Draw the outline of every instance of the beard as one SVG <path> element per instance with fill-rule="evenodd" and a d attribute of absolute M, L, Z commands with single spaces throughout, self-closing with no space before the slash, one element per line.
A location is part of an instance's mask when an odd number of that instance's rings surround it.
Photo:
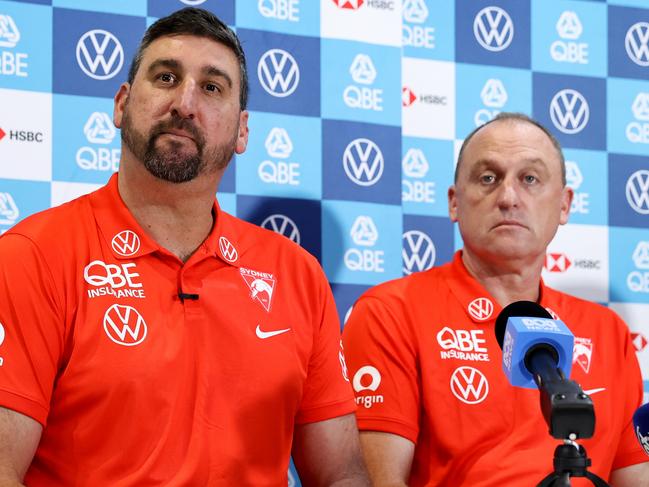
<path fill-rule="evenodd" d="M 182 118 L 175 112 L 171 112 L 171 117 L 167 120 L 159 122 L 152 127 L 147 136 L 134 127 L 127 101 L 124 111 L 121 130 L 121 139 L 125 145 L 153 176 L 169 182 L 180 183 L 191 181 L 201 174 L 213 172 L 224 169 L 228 164 L 234 154 L 238 132 L 236 131 L 228 141 L 210 150 L 205 150 L 205 138 L 191 119 Z M 193 153 L 187 151 L 182 144 L 176 141 L 170 141 L 163 149 L 156 144 L 159 137 L 171 129 L 182 130 L 190 134 L 194 141 L 196 149 Z"/>

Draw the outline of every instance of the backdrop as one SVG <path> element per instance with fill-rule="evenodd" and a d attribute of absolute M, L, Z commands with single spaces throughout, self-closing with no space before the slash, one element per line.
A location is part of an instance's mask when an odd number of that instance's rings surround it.
<path fill-rule="evenodd" d="M 98 188 L 118 168 L 120 139 L 111 121 L 113 95 L 123 80 L 143 30 L 158 17 L 189 4 L 210 9 L 237 30 L 247 54 L 251 84 L 250 149 L 230 165 L 217 198 L 225 210 L 290 237 L 319 258 L 331 282 L 342 321 L 356 298 L 369 286 L 448 261 L 462 242 L 447 216 L 446 196 L 461 138 L 502 110 L 529 113 L 551 129 L 565 148 L 569 184 L 576 192 L 569 225 L 561 228 L 547 255 L 544 278 L 552 286 L 612 307 L 630 324 L 645 377 L 649 377 L 649 28 L 648 0 L 337 0 L 0 0 L 0 232 L 35 212 Z M 588 370 L 594 345 L 588 337 L 579 337 L 575 363 Z"/>

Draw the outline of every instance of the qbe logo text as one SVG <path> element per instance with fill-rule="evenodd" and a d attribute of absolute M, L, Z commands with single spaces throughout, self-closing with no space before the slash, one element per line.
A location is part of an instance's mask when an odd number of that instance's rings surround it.
<path fill-rule="evenodd" d="M 273 127 L 270 131 L 265 141 L 265 146 L 269 159 L 262 161 L 258 168 L 258 175 L 261 181 L 268 184 L 272 184 L 296 186 L 300 185 L 300 165 L 296 162 L 292 162 L 288 161 L 293 151 L 293 143 L 286 129 L 281 127 Z"/>
<path fill-rule="evenodd" d="M 378 250 L 374 248 L 379 238 L 379 232 L 373 220 L 370 216 L 361 215 L 357 217 L 351 227 L 350 232 L 353 242 L 356 246 L 348 249 L 344 255 L 344 261 L 347 268 L 352 271 L 358 271 L 382 273 L 385 272 L 385 256 L 383 250 Z"/>
<path fill-rule="evenodd" d="M 19 44 L 21 35 L 17 25 L 13 18 L 9 15 L 0 13 L 0 74 L 9 76 L 24 77 L 28 77 L 28 54 L 20 52 L 13 51 Z M 12 51 L 6 50 L 11 48 Z"/>

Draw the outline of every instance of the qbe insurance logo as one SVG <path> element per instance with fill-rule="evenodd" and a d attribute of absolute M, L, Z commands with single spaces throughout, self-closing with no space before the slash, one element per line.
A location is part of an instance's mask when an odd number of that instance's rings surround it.
<path fill-rule="evenodd" d="M 295 23 L 300 22 L 300 0 L 259 0 L 257 3 L 257 7 L 259 14 L 265 18 L 285 21 Z"/>
<path fill-rule="evenodd" d="M 25 78 L 28 76 L 28 54 L 23 52 L 15 52 L 14 49 L 16 49 L 20 40 L 21 34 L 13 18 L 9 15 L 0 13 L 0 74 L 4 76 L 13 76 Z"/>
<path fill-rule="evenodd" d="M 371 57 L 363 53 L 356 55 L 349 68 L 349 72 L 354 84 L 349 84 L 343 92 L 343 99 L 345 104 L 352 108 L 375 111 L 379 112 L 383 111 L 383 89 L 372 87 L 377 76 L 377 72 Z"/>
<path fill-rule="evenodd" d="M 631 106 L 631 110 L 634 120 L 628 123 L 626 127 L 626 137 L 631 143 L 649 145 L 649 90 L 637 93 L 637 94 Z M 649 147 L 646 152 L 649 153 Z"/>
<path fill-rule="evenodd" d="M 484 107 L 475 112 L 474 121 L 476 127 L 484 124 L 491 120 L 501 112 L 508 100 L 508 93 L 502 81 L 497 78 L 489 78 L 485 83 L 480 93 L 480 98 Z"/>
<path fill-rule="evenodd" d="M 649 293 L 649 240 L 644 240 L 638 242 L 631 256 L 635 269 L 628 274 L 627 279 L 627 285 L 628 289 L 635 293 Z"/>
<path fill-rule="evenodd" d="M 573 191 L 573 198 L 570 210 L 570 223 L 607 225 L 608 221 L 608 168 L 606 154 L 602 152 L 574 150 L 568 149 L 564 151 L 566 174 L 566 183 Z"/>
<path fill-rule="evenodd" d="M 642 155 L 649 155 L 649 83 L 644 81 L 616 78 L 608 78 L 607 83 L 607 127 L 608 147 L 609 151 L 613 152 Z"/>
<path fill-rule="evenodd" d="M 323 204 L 323 261 L 325 269 L 331 281 L 335 282 L 355 284 L 375 284 L 391 278 L 401 276 L 401 225 L 400 208 L 396 206 L 330 201 L 324 200 Z"/>
<path fill-rule="evenodd" d="M 403 45 L 405 46 L 429 49 L 435 49 L 435 31 L 434 27 L 426 25 L 430 12 L 426 4 L 425 0 L 403 0 Z"/>
<path fill-rule="evenodd" d="M 582 64 L 588 64 L 588 43 L 578 41 L 583 33 L 583 26 L 576 12 L 572 11 L 566 10 L 560 16 L 556 24 L 556 30 L 560 38 L 552 43 L 550 47 L 551 58 L 558 62 L 562 62 Z"/>
<path fill-rule="evenodd" d="M 402 184 L 402 200 L 405 202 L 411 202 L 435 204 L 435 182 L 425 180 L 430 171 L 430 165 L 422 149 L 412 147 L 408 150 L 403 158 L 402 165 L 402 171 L 403 175 Z"/>
<path fill-rule="evenodd" d="M 351 40 L 364 42 L 368 43 L 401 47 L 401 22 L 402 0 L 322 0 L 320 4 L 321 34 L 322 38 Z"/>
<path fill-rule="evenodd" d="M 320 32 L 320 9 L 319 2 L 311 2 L 307 0 L 258 0 L 246 2 L 236 2 L 236 23 L 237 27 L 302 35 L 310 35 L 314 32 Z"/>
<path fill-rule="evenodd" d="M 18 222 L 20 215 L 20 211 L 11 193 L 7 192 L 0 192 L 0 229 L 3 225 L 5 230 Z"/>
<path fill-rule="evenodd" d="M 618 302 L 626 302 L 649 303 L 649 239 L 645 228 L 632 229 L 634 228 L 610 227 L 610 249 L 611 259 L 614 259 L 615 265 L 611 266 L 611 301 Z"/>
<path fill-rule="evenodd" d="M 236 186 L 238 194 L 291 197 L 305 197 L 317 199 L 321 197 L 322 166 L 321 162 L 321 128 L 319 119 L 303 117 L 255 112 L 250 119 L 250 142 L 245 153 L 237 156 Z"/>
<path fill-rule="evenodd" d="M 119 168 L 120 156 L 121 152 L 119 148 L 112 148 L 108 147 L 114 140 L 116 135 L 116 131 L 109 113 L 96 111 L 91 113 L 83 128 L 83 132 L 86 138 L 87 145 L 79 148 L 76 155 L 76 163 L 81 169 L 86 171 L 91 170 L 107 172 L 116 172 Z"/>

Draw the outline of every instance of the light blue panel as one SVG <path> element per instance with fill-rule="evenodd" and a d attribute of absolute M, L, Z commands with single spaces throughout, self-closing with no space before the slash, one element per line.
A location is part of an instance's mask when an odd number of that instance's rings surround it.
<path fill-rule="evenodd" d="M 617 78 L 607 78 L 607 128 L 608 150 L 614 152 L 641 155 L 649 155 L 649 81 L 632 80 Z"/>
<path fill-rule="evenodd" d="M 615 5 L 634 7 L 638 7 L 647 8 L 649 5 L 646 0 L 608 0 L 608 4 Z"/>
<path fill-rule="evenodd" d="M 147 0 L 112 0 L 108 1 L 102 0 L 52 0 L 53 7 L 62 7 L 74 9 L 101 12 L 106 12 L 119 14 L 147 16 Z M 179 4 L 178 9 L 184 5 Z"/>
<path fill-rule="evenodd" d="M 457 63 L 456 68 L 456 134 L 461 138 L 466 137 L 472 130 L 495 117 L 499 113 L 503 111 L 511 111 L 531 114 L 532 106 L 532 82 L 531 73 L 527 70 Z"/>
<path fill-rule="evenodd" d="M 366 44 L 357 42 L 323 39 L 321 47 L 321 60 L 323 68 L 321 72 L 321 113 L 323 118 L 364 122 L 396 126 L 401 125 L 401 50 L 396 48 Z"/>
<path fill-rule="evenodd" d="M 570 223 L 604 225 L 608 225 L 608 165 L 606 152 L 571 149 L 565 149 L 563 154 L 567 162 L 567 184 L 573 188 L 574 196 L 569 219 Z"/>
<path fill-rule="evenodd" d="M 449 186 L 453 183 L 454 163 L 454 147 L 453 141 L 434 140 L 410 137 L 404 137 L 402 147 L 402 206 L 405 214 L 448 217 L 447 192 Z"/>
<path fill-rule="evenodd" d="M 403 17 L 402 38 L 403 46 L 403 53 L 405 57 L 410 57 L 440 60 L 453 61 L 455 52 L 455 35 L 454 31 L 455 19 L 455 7 L 454 2 L 448 1 L 441 2 L 432 0 L 405 0 L 402 7 Z"/>
<path fill-rule="evenodd" d="M 568 0 L 557 0 L 550 2 L 543 0 L 532 0 L 532 68 L 537 71 L 578 75 L 600 76 L 604 78 L 607 74 L 607 12 L 605 4 Z"/>
<path fill-rule="evenodd" d="M 236 22 L 239 27 L 300 35 L 305 35 L 318 37 L 320 30 L 320 4 L 311 0 L 249 0 L 236 2 Z"/>
<path fill-rule="evenodd" d="M 53 165 L 52 169 L 53 179 L 59 181 L 93 183 L 105 183 L 113 172 L 119 168 L 120 150 L 120 131 L 112 124 L 113 101 L 105 98 L 53 94 Z"/>
<path fill-rule="evenodd" d="M 3 46 L 0 47 L 0 88 L 11 88 L 15 89 L 48 92 L 52 90 L 52 8 L 48 6 L 43 6 L 14 2 L 0 1 L 0 13 L 5 19 L 2 35 Z"/>
<path fill-rule="evenodd" d="M 323 267 L 330 281 L 345 284 L 376 284 L 402 276 L 401 238 L 402 234 L 402 212 L 399 206 L 326 200 L 322 204 L 322 232 L 323 254 L 322 259 Z"/>
<path fill-rule="evenodd" d="M 19 181 L 18 180 L 0 179 L 0 233 L 3 233 L 17 223 L 26 217 L 50 207 L 51 197 L 51 184 L 47 182 Z"/>
<path fill-rule="evenodd" d="M 219 192 L 217 194 L 217 198 L 220 208 L 227 213 L 232 215 L 236 215 L 236 195 L 232 193 Z"/>
<path fill-rule="evenodd" d="M 617 302 L 630 302 L 649 303 L 649 234 L 646 229 L 635 229 L 620 227 L 611 227 L 609 231 L 610 291 L 610 301 Z"/>
<path fill-rule="evenodd" d="M 239 194 L 318 199 L 322 197 L 321 126 L 320 119 L 300 116 L 272 114 L 260 112 L 252 112 L 249 120 L 250 138 L 247 150 L 244 154 L 237 156 L 236 165 L 236 187 Z"/>

